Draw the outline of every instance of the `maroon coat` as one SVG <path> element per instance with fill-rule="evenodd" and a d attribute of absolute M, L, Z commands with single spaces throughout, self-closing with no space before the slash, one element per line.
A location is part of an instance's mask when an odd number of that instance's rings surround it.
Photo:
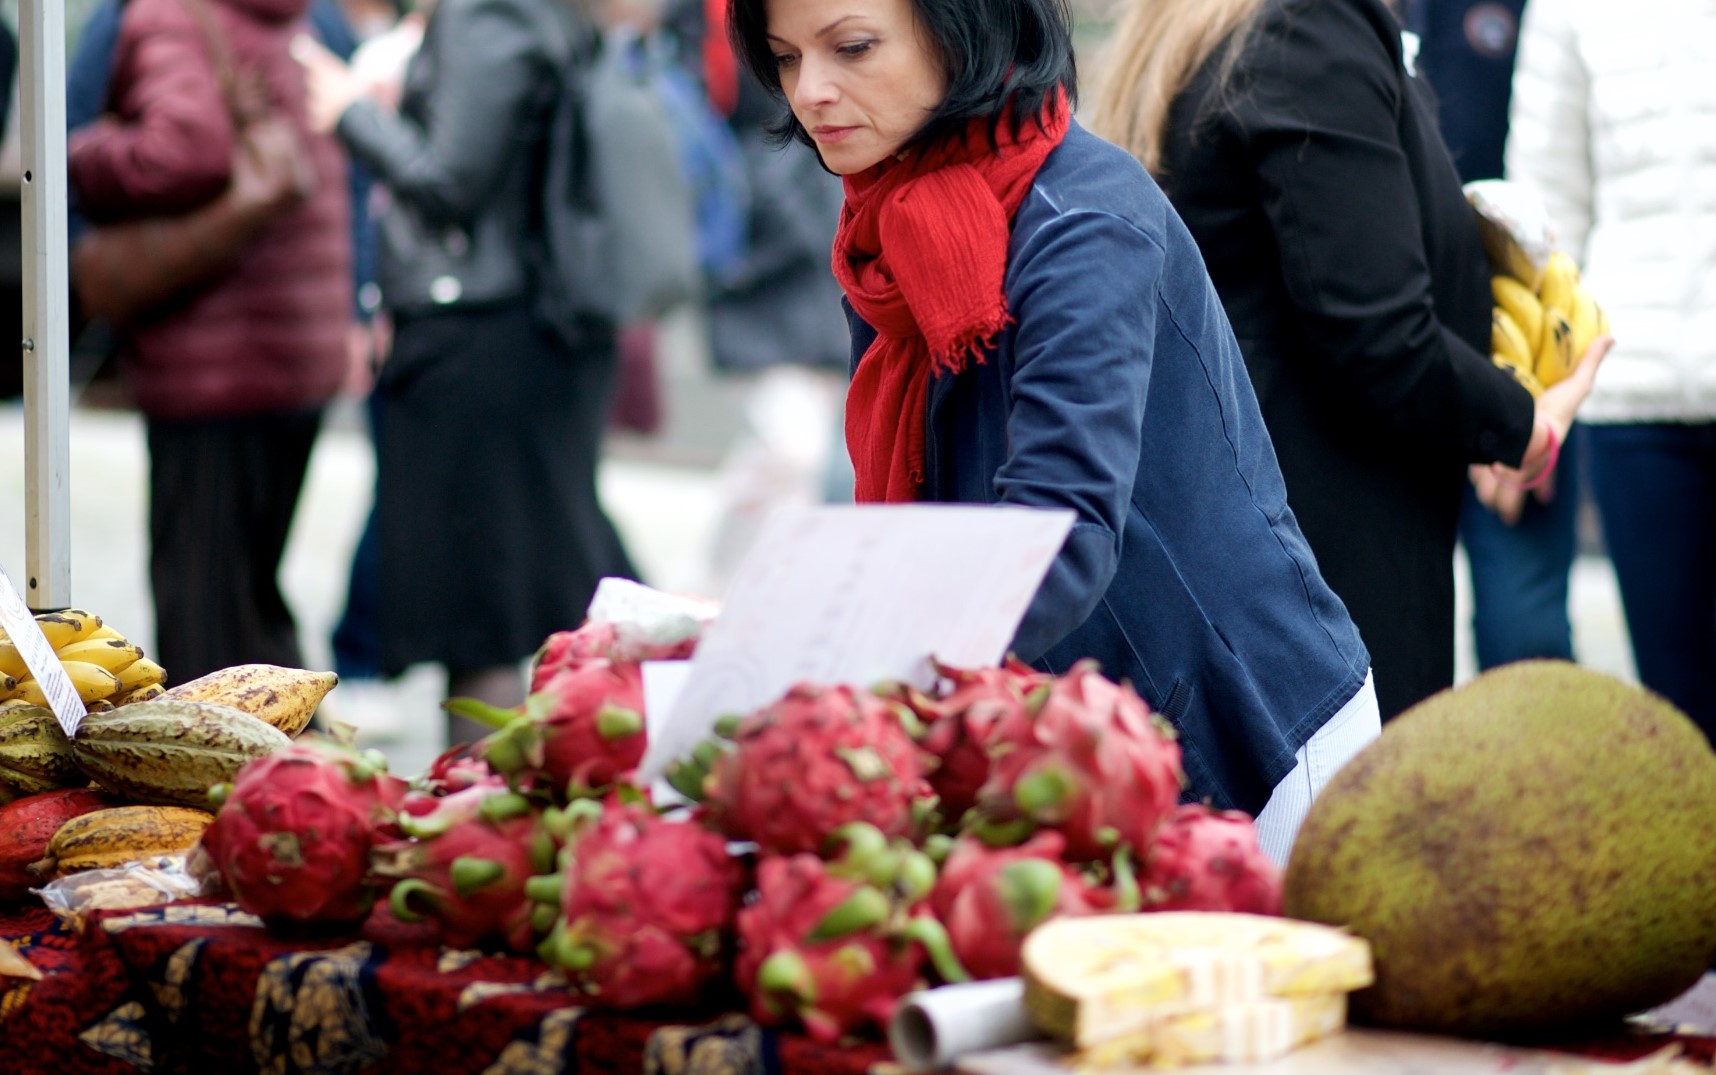
<path fill-rule="evenodd" d="M 218 281 L 124 330 L 120 351 L 136 401 L 146 414 L 160 418 L 201 418 L 317 407 L 335 395 L 346 370 L 346 330 L 352 311 L 348 188 L 343 154 L 332 137 L 311 134 L 305 121 L 305 75 L 287 51 L 291 36 L 302 31 L 307 0 L 205 0 L 224 33 L 235 68 L 262 73 L 274 106 L 297 121 L 319 180 L 312 199 L 272 220 Z M 96 221 L 168 214 L 206 203 L 226 188 L 230 173 L 235 131 L 202 31 L 184 0 L 128 0 L 114 57 L 108 114 L 70 138 L 67 173 L 85 212 Z"/>

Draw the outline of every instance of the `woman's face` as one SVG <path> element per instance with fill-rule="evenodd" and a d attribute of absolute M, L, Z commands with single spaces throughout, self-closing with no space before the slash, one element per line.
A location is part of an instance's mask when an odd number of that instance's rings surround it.
<path fill-rule="evenodd" d="M 796 119 L 812 136 L 827 169 L 842 176 L 859 172 L 896 153 L 921 127 L 946 94 L 946 76 L 933 43 L 916 19 L 912 0 L 767 0 L 767 27 L 783 90 Z"/>

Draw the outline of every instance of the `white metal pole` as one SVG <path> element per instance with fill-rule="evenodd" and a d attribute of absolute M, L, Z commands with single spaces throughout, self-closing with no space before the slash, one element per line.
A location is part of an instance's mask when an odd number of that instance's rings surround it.
<path fill-rule="evenodd" d="M 26 566 L 23 597 L 34 610 L 58 609 L 70 605 L 69 498 L 69 360 L 66 144 L 65 115 L 65 20 L 62 0 L 19 0 L 20 90 L 23 335 L 26 495 Z"/>

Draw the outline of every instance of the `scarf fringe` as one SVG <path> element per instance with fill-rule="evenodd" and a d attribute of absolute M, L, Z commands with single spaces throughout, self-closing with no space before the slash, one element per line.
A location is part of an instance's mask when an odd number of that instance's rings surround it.
<path fill-rule="evenodd" d="M 969 363 L 983 364 L 989 351 L 994 349 L 1002 332 L 1014 323 L 1014 319 L 1003 303 L 998 301 L 994 310 L 983 318 L 981 322 L 965 329 L 951 341 L 946 348 L 930 353 L 931 375 L 956 374 L 964 370 Z"/>

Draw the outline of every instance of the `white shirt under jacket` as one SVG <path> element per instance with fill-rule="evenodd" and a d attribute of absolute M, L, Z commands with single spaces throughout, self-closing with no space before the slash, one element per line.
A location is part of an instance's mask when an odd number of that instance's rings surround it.
<path fill-rule="evenodd" d="M 1506 160 L 1508 177 L 1539 188 L 1562 246 L 1579 259 L 1587 286 L 1609 314 L 1616 342 L 1579 417 L 1592 423 L 1716 421 L 1716 0 L 1529 0 L 1525 7 L 1514 79 Z"/>

